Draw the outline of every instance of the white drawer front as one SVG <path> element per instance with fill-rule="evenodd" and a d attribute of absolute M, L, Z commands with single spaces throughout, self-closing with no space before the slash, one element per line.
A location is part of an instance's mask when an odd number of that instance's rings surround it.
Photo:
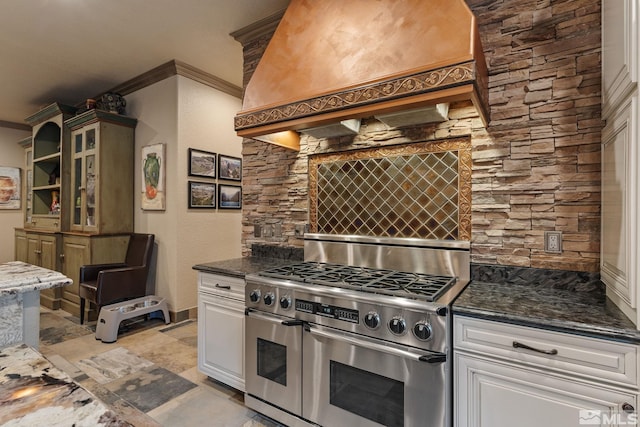
<path fill-rule="evenodd" d="M 224 297 L 237 299 L 244 301 L 244 295 L 245 283 L 244 279 L 233 277 L 215 274 L 199 272 L 198 277 L 199 292 L 205 292 L 211 294 L 219 295 Z"/>
<path fill-rule="evenodd" d="M 539 329 L 454 315 L 454 348 L 487 356 L 497 356 L 513 362 L 519 362 L 556 371 L 565 374 L 575 374 L 592 380 L 607 381 L 619 384 L 637 385 L 638 346 L 630 344 Z M 514 343 L 549 352 L 557 352 L 554 354 L 546 354 L 522 347 L 516 348 Z"/>

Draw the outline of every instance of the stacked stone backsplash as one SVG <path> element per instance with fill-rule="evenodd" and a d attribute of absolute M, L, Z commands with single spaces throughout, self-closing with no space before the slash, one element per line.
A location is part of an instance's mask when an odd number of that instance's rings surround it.
<path fill-rule="evenodd" d="M 461 103 L 450 105 L 449 121 L 439 124 L 392 130 L 373 118 L 363 120 L 360 133 L 352 138 L 322 140 L 302 135 L 300 153 L 247 138 L 243 144 L 243 254 L 249 255 L 253 244 L 302 247 L 303 242 L 295 233 L 309 221 L 308 184 L 308 157 L 313 154 L 334 152 L 377 146 L 436 140 L 461 136 L 471 136 L 473 165 L 472 180 L 472 262 L 486 264 L 595 272 L 599 270 L 600 212 L 600 136 L 602 127 L 600 93 L 600 1 L 594 0 L 467 0 L 477 18 L 489 71 L 490 125 L 485 129 L 472 105 Z M 271 35 L 267 33 L 244 45 L 246 83 Z M 546 230 L 563 231 L 563 252 L 559 254 L 544 253 L 543 235 Z M 254 237 L 254 224 L 278 225 L 279 236 Z"/>

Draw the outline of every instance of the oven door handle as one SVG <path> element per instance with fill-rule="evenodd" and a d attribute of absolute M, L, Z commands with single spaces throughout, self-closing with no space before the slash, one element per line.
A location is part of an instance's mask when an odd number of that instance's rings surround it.
<path fill-rule="evenodd" d="M 310 325 L 304 329 L 311 333 L 311 334 L 338 341 L 346 342 L 353 345 L 376 351 L 384 352 L 391 355 L 422 362 L 426 362 L 432 364 L 446 362 L 446 354 L 434 352 L 426 354 L 417 354 L 405 350 L 367 341 L 354 337 L 349 336 L 315 328 Z"/>
<path fill-rule="evenodd" d="M 303 320 L 292 319 L 288 319 L 282 320 L 278 318 L 271 316 L 260 314 L 250 309 L 245 309 L 245 315 L 268 322 L 280 324 L 284 326 L 300 326 L 304 324 Z"/>

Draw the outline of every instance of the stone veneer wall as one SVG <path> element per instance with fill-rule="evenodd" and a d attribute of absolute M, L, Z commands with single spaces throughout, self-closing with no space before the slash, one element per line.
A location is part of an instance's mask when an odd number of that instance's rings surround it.
<path fill-rule="evenodd" d="M 600 94 L 600 0 L 466 0 L 477 18 L 489 70 L 490 125 L 485 129 L 472 106 L 462 103 L 451 105 L 450 120 L 442 124 L 391 130 L 374 119 L 364 120 L 359 134 L 354 138 L 323 140 L 302 136 L 300 153 L 250 139 L 243 141 L 243 253 L 248 255 L 253 243 L 300 247 L 304 243 L 295 234 L 295 226 L 308 222 L 308 156 L 312 154 L 465 135 L 471 135 L 473 151 L 472 202 L 472 259 L 473 263 L 597 272 L 599 268 L 600 212 L 600 134 L 602 129 Z M 246 83 L 271 36 L 265 35 L 244 45 Z M 546 230 L 563 231 L 563 253 L 556 255 L 543 252 L 543 235 Z M 254 237 L 254 225 L 279 224 L 281 237 Z"/>

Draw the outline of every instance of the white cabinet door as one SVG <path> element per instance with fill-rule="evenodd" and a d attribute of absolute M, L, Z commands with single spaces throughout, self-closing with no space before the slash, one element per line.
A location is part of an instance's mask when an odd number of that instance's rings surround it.
<path fill-rule="evenodd" d="M 614 0 L 602 2 L 602 117 L 608 119 L 629 93 L 634 90 L 637 82 L 638 56 L 638 47 L 637 0 Z"/>
<path fill-rule="evenodd" d="M 607 295 L 635 322 L 637 321 L 637 247 L 638 167 L 639 154 L 637 145 L 638 131 L 637 127 L 638 107 L 638 99 L 636 95 L 630 97 L 607 123 L 602 136 L 602 219 L 601 242 L 601 277 L 608 289 Z"/>
<path fill-rule="evenodd" d="M 455 394 L 455 426 L 460 427 L 573 427 L 579 427 L 586 424 L 614 426 L 635 424 L 636 414 L 628 415 L 623 411 L 623 405 L 627 404 L 636 409 L 637 394 L 594 384 L 585 383 L 546 374 L 543 370 L 537 370 L 489 360 L 471 355 L 457 353 L 454 358 Z"/>
<path fill-rule="evenodd" d="M 200 371 L 217 380 L 244 392 L 245 388 L 244 381 L 244 303 L 239 300 L 230 299 L 204 293 L 199 293 L 198 310 L 198 366 Z"/>

